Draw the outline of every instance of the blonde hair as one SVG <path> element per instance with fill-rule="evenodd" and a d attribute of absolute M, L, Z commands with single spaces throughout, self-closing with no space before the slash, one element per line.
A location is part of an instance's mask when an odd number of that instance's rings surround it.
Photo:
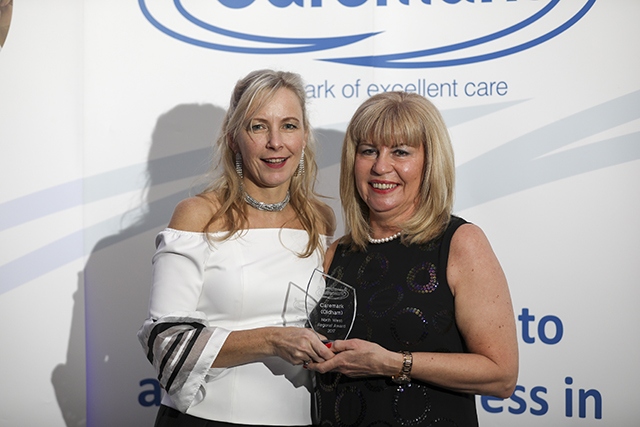
<path fill-rule="evenodd" d="M 290 184 L 290 203 L 304 229 L 309 234 L 309 242 L 301 257 L 308 257 L 318 248 L 322 249 L 321 234 L 332 230 L 331 220 L 322 213 L 327 211 L 320 208 L 325 206 L 319 199 L 315 189 L 317 174 L 317 166 L 315 161 L 316 143 L 310 125 L 306 105 L 306 95 L 301 77 L 297 73 L 269 70 L 255 70 L 237 82 L 232 94 L 229 107 L 223 121 L 221 131 L 216 143 L 219 163 L 213 167 L 212 173 L 220 175 L 199 194 L 214 193 L 220 203 L 220 207 L 204 228 L 205 232 L 209 231 L 213 224 L 219 221 L 224 222 L 226 232 L 220 240 L 226 240 L 238 231 L 248 227 L 247 208 L 243 198 L 242 182 L 235 169 L 235 154 L 231 146 L 242 131 L 247 128 L 255 113 L 271 100 L 278 89 L 285 88 L 291 90 L 297 97 L 300 103 L 303 115 L 302 119 L 307 141 L 304 153 L 304 174 L 295 173 Z"/>
<path fill-rule="evenodd" d="M 348 126 L 343 144 L 340 177 L 340 195 L 345 219 L 346 233 L 343 242 L 351 245 L 352 249 L 364 250 L 370 232 L 368 207 L 357 191 L 354 173 L 355 158 L 358 144 L 362 142 L 374 142 L 389 146 L 404 144 L 415 147 L 422 145 L 425 158 L 422 177 L 416 209 L 412 217 L 401 225 L 403 243 L 407 244 L 428 242 L 441 234 L 448 224 L 453 207 L 454 197 L 455 171 L 454 157 L 450 139 L 444 120 L 435 106 L 424 97 L 414 93 L 398 92 L 387 92 L 373 96 L 367 100 L 357 109 Z"/>

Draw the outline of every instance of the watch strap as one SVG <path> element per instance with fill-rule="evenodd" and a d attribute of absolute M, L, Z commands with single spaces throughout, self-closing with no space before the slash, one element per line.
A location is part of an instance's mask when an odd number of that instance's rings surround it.
<path fill-rule="evenodd" d="M 391 378 L 394 383 L 401 384 L 408 384 L 411 380 L 411 372 L 413 361 L 413 357 L 411 352 L 407 351 L 400 351 L 403 355 L 403 360 L 402 367 L 398 375 L 392 376 Z"/>

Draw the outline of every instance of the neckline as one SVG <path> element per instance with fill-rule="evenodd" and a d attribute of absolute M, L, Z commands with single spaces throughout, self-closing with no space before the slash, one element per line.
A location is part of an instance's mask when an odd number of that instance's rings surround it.
<path fill-rule="evenodd" d="M 269 231 L 275 231 L 279 232 L 284 231 L 294 231 L 307 232 L 303 229 L 284 227 L 285 228 L 265 227 L 262 228 L 249 228 L 237 230 L 234 234 L 249 232 L 254 231 L 262 231 L 260 230 Z M 198 231 L 181 230 L 179 229 L 169 227 L 165 227 L 162 231 L 166 231 L 178 233 L 191 234 L 198 235 L 213 234 L 225 234 L 229 232 L 226 230 L 222 230 L 206 233 Z M 325 236 L 323 233 L 321 236 Z"/>

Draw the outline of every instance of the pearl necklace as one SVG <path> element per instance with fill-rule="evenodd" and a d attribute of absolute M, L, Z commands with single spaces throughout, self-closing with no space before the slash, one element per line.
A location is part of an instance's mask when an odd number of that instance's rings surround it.
<path fill-rule="evenodd" d="M 288 190 L 286 196 L 283 201 L 276 203 L 270 204 L 258 201 L 251 197 L 248 193 L 244 192 L 244 201 L 251 206 L 256 209 L 263 211 L 275 212 L 279 212 L 283 210 L 290 201 L 290 193 Z"/>
<path fill-rule="evenodd" d="M 376 239 L 371 237 L 370 235 L 367 235 L 368 241 L 373 244 L 377 244 L 384 243 L 391 241 L 397 238 L 401 235 L 401 231 L 397 233 L 388 237 Z"/>

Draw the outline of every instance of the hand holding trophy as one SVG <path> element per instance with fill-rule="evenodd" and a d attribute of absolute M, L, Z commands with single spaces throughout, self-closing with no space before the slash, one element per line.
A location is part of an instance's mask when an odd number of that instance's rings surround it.
<path fill-rule="evenodd" d="M 357 304 L 355 288 L 317 269 L 315 269 L 308 283 L 305 298 L 305 307 L 308 324 L 320 337 L 324 343 L 347 339 L 355 321 Z"/>

